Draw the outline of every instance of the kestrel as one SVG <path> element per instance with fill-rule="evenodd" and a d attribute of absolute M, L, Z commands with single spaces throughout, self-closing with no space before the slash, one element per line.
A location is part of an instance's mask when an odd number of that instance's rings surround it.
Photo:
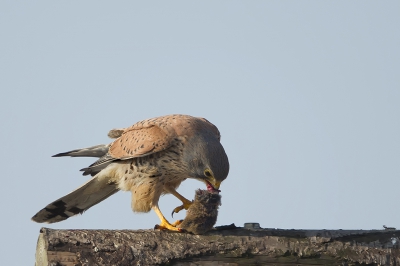
<path fill-rule="evenodd" d="M 199 180 L 205 183 L 208 190 L 217 192 L 222 181 L 227 178 L 229 170 L 229 161 L 224 149 L 220 142 L 220 133 L 216 126 L 205 119 L 186 115 L 168 115 L 138 122 L 128 128 L 111 130 L 107 136 L 115 139 L 112 143 L 105 145 L 99 145 L 87 148 L 74 150 L 54 155 L 53 157 L 67 156 L 78 157 L 98 157 L 99 159 L 87 168 L 82 169 L 84 175 L 89 175 L 93 176 L 90 180 L 72 192 L 48 205 L 33 216 L 32 220 L 41 223 L 50 223 L 59 222 L 77 214 L 82 213 L 120 190 L 132 192 L 131 208 L 135 212 L 149 212 L 152 208 L 162 222 L 157 228 L 180 231 L 175 225 L 168 222 L 157 205 L 161 195 L 170 193 L 182 201 L 182 205 L 177 207 L 172 211 L 176 213 L 183 209 L 188 209 L 192 202 L 181 195 L 176 190 L 187 177 Z"/>

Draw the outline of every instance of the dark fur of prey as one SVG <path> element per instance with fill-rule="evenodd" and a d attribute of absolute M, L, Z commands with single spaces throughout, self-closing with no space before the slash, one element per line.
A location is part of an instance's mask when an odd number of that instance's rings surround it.
<path fill-rule="evenodd" d="M 203 234 L 212 229 L 215 224 L 217 220 L 218 213 L 218 209 L 221 204 L 221 195 L 218 194 L 218 192 L 210 192 L 212 191 L 198 189 L 195 194 L 195 198 L 193 203 L 187 211 L 186 216 L 182 223 L 178 226 L 190 233 L 197 234 Z"/>

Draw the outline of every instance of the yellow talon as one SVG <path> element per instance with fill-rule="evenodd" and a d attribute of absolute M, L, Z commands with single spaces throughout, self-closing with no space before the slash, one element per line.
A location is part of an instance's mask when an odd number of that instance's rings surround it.
<path fill-rule="evenodd" d="M 176 226 L 180 225 L 183 221 L 184 220 L 179 220 L 175 221 L 172 225 L 176 227 Z"/>
<path fill-rule="evenodd" d="M 186 201 L 185 201 L 182 203 L 184 204 L 173 209 L 171 216 L 172 214 L 172 218 L 174 213 L 177 213 L 184 209 L 186 210 L 191 206 L 193 202 L 188 200 Z"/>
<path fill-rule="evenodd" d="M 160 219 L 161 223 L 160 225 L 155 225 L 154 229 L 169 230 L 171 231 L 184 232 L 184 230 L 176 227 L 178 225 L 183 221 L 181 220 L 174 222 L 176 223 L 171 224 L 168 222 L 162 214 L 158 206 L 159 205 L 155 205 L 154 204 L 153 209 L 157 215 Z"/>
<path fill-rule="evenodd" d="M 163 222 L 159 225 L 155 225 L 154 229 L 167 230 L 180 232 L 184 232 L 182 231 L 184 230 L 177 227 L 175 227 L 181 224 L 183 220 L 178 220 L 172 224 L 168 223 L 165 219 L 165 222 Z"/>

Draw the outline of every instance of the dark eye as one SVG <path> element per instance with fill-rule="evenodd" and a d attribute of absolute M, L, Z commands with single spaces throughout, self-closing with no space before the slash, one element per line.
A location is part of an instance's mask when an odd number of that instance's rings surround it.
<path fill-rule="evenodd" d="M 204 175 L 208 177 L 211 177 L 212 176 L 211 172 L 207 169 L 204 171 Z"/>

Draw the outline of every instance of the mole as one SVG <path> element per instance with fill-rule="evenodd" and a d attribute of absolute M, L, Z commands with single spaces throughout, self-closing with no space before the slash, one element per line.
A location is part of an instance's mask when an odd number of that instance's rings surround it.
<path fill-rule="evenodd" d="M 197 235 L 205 233 L 212 229 L 215 224 L 217 220 L 218 213 L 218 209 L 221 204 L 221 196 L 217 190 L 204 190 L 198 189 L 195 193 L 195 198 L 191 206 L 188 208 L 185 219 L 177 226 L 184 231 Z"/>

